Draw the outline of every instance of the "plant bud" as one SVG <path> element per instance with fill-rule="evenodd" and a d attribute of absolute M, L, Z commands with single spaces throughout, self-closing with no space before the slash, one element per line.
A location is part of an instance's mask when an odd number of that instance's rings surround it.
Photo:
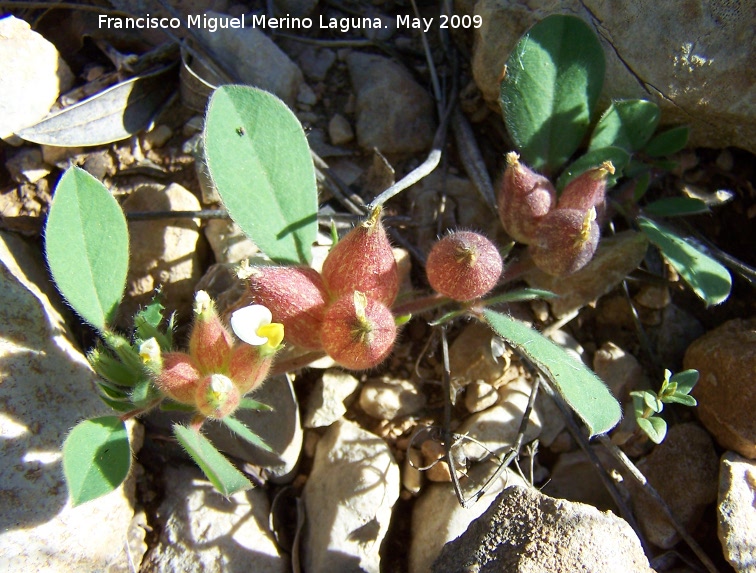
<path fill-rule="evenodd" d="M 304 349 L 317 350 L 323 348 L 320 339 L 320 330 L 329 298 L 321 277 L 315 270 L 307 267 L 284 267 L 268 266 L 251 268 L 248 272 L 249 289 L 236 308 L 254 303 L 267 307 L 271 312 L 273 321 L 284 325 L 285 336 L 286 340 Z"/>
<path fill-rule="evenodd" d="M 576 209 L 585 212 L 595 206 L 598 211 L 604 207 L 608 175 L 615 173 L 615 169 L 611 161 L 606 161 L 599 166 L 583 173 L 571 181 L 564 189 L 558 201 L 558 209 Z"/>
<path fill-rule="evenodd" d="M 243 395 L 260 386 L 267 376 L 273 361 L 273 354 L 268 354 L 261 352 L 261 347 L 244 344 L 240 344 L 234 350 L 231 356 L 228 369 L 230 378 L 238 389 L 241 395 Z"/>
<path fill-rule="evenodd" d="M 427 259 L 426 270 L 428 280 L 433 289 L 447 297 L 460 301 L 466 301 L 478 298 L 490 291 L 497 284 L 503 268 L 502 259 L 495 245 L 485 237 L 477 233 L 466 231 L 450 233 L 434 245 Z"/>
<path fill-rule="evenodd" d="M 498 210 L 500 219 L 507 233 L 515 240 L 522 243 L 529 244 L 536 241 L 536 229 L 540 220 L 548 213 L 556 203 L 556 190 L 548 178 L 536 173 L 519 161 L 519 155 L 513 151 L 506 155 L 507 165 L 498 195 Z"/>
<path fill-rule="evenodd" d="M 195 359 L 199 365 L 202 372 L 211 372 L 221 370 L 226 364 L 230 355 L 233 339 L 230 333 L 222 323 L 216 312 L 214 304 L 205 291 L 199 291 L 195 297 L 195 320 L 189 340 L 189 352 Z"/>
<path fill-rule="evenodd" d="M 361 370 L 375 367 L 387 357 L 393 346 L 396 336 L 396 326 L 391 311 L 381 302 L 367 298 L 362 292 L 355 292 L 344 296 L 331 305 L 326 314 L 321 335 L 324 349 L 338 364 L 353 370 Z"/>
<path fill-rule="evenodd" d="M 180 352 L 170 352 L 162 355 L 162 362 L 163 368 L 155 378 L 155 384 L 160 391 L 171 399 L 181 403 L 194 405 L 197 387 L 200 381 L 200 374 L 198 366 L 190 355 Z"/>
<path fill-rule="evenodd" d="M 587 264 L 592 258 L 597 248 L 600 236 L 599 228 L 595 221 L 596 215 L 596 209 L 592 208 L 587 211 L 581 211 L 574 209 L 557 209 L 548 214 L 538 227 L 539 242 L 529 247 L 532 258 L 538 268 L 553 276 L 562 276 L 574 273 Z"/>
<path fill-rule="evenodd" d="M 204 415 L 210 418 L 220 419 L 234 412 L 239 405 L 241 400 L 241 393 L 227 376 L 220 374 L 212 374 L 203 378 L 196 390 L 196 401 L 197 409 Z"/>
<path fill-rule="evenodd" d="M 368 297 L 389 306 L 395 301 L 399 288 L 399 281 L 397 265 L 388 237 L 380 219 L 381 210 L 377 207 L 368 219 L 351 230 L 333 247 L 324 261 L 322 273 L 323 280 L 333 300 L 356 291 L 362 292 Z"/>

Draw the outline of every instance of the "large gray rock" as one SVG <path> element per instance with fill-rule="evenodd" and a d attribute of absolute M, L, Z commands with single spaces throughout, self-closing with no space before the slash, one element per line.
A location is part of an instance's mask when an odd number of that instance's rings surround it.
<path fill-rule="evenodd" d="M 739 573 L 756 573 L 756 506 L 753 502 L 756 498 L 756 461 L 745 459 L 733 452 L 727 452 L 721 457 L 719 490 L 717 511 L 718 521 L 718 535 L 723 548 L 725 557 Z"/>
<path fill-rule="evenodd" d="M 303 570 L 309 573 L 355 572 L 379 573 L 380 568 L 379 548 L 387 531 L 393 506 L 399 496 L 400 484 L 399 469 L 385 441 L 350 422 L 341 420 L 333 424 L 318 443 L 312 470 L 303 492 L 307 522 L 303 542 Z"/>
<path fill-rule="evenodd" d="M 435 126 L 433 102 L 430 96 L 403 67 L 387 58 L 375 55 L 353 52 L 347 59 L 351 79 L 357 98 L 357 123 L 356 128 L 358 143 L 364 149 L 376 148 L 383 153 L 412 153 L 422 151 L 430 147 L 434 136 Z"/>
<path fill-rule="evenodd" d="M 0 361 L 3 367 L 0 382 L 0 554 L 0 571 L 128 571 L 127 532 L 134 513 L 134 483 L 131 479 L 108 495 L 76 507 L 72 507 L 62 473 L 61 448 L 66 435 L 80 420 L 113 413 L 99 400 L 95 384 L 96 378 L 83 355 L 71 344 L 71 336 L 62 316 L 50 303 L 58 298 L 40 262 L 41 253 L 14 236 L 0 232 Z M 141 438 L 131 426 L 131 446 L 138 450 Z M 132 555 L 138 563 L 142 555 Z"/>
<path fill-rule="evenodd" d="M 521 573 L 539 571 L 580 571 L 588 573 L 604 573 L 610 571 L 622 571 L 626 573 L 653 573 L 638 538 L 627 523 L 610 512 L 602 513 L 592 506 L 554 499 L 540 493 L 534 488 L 512 487 L 502 492 L 491 507 L 456 540 L 447 544 L 433 565 L 433 573 L 457 573 L 461 571 Z"/>
<path fill-rule="evenodd" d="M 471 522 L 481 516 L 496 499 L 499 493 L 509 486 L 517 485 L 527 487 L 526 482 L 516 473 L 507 469 L 498 480 L 494 481 L 491 487 L 475 504 L 468 508 L 464 508 L 459 504 L 451 483 L 436 483 L 427 485 L 413 508 L 412 519 L 412 538 L 409 557 L 409 573 L 426 573 L 440 553 L 445 544 L 464 534 Z M 468 473 L 467 484 L 476 484 L 479 488 L 492 476 L 497 467 L 493 463 L 487 462 L 473 467 Z M 466 491 L 468 496 L 474 492 Z"/>
<path fill-rule="evenodd" d="M 145 558 L 141 571 L 145 573 L 199 573 L 229 571 L 254 571 L 258 573 L 284 573 L 291 570 L 288 558 L 280 555 L 273 535 L 268 527 L 270 506 L 266 492 L 260 488 L 237 493 L 227 498 L 218 493 L 197 468 L 191 466 L 167 467 L 164 477 L 166 496 L 158 509 L 157 518 L 160 528 L 160 537 L 156 545 Z"/>
<path fill-rule="evenodd" d="M 712 147 L 738 146 L 756 153 L 756 72 L 750 62 L 754 37 L 752 4 L 728 2 L 724 0 L 687 4 L 641 0 L 634 2 L 604 2 L 599 0 L 555 2 L 551 0 L 538 0 L 525 3 L 508 0 L 480 0 L 475 7 L 475 14 L 482 16 L 482 26 L 476 32 L 473 66 L 475 80 L 488 102 L 497 102 L 499 91 L 499 78 L 507 58 L 519 38 L 528 28 L 551 13 L 566 13 L 578 15 L 595 28 L 603 46 L 607 64 L 602 106 L 617 98 L 644 98 L 656 102 L 662 108 L 662 122 L 669 124 L 685 123 L 692 127 L 690 145 Z"/>

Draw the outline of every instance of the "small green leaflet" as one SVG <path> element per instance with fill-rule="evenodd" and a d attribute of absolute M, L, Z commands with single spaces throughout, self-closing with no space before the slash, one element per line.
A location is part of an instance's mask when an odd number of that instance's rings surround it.
<path fill-rule="evenodd" d="M 121 484 L 128 474 L 131 460 L 131 454 L 127 432 L 124 422 L 115 416 L 107 416 L 83 421 L 76 425 L 67 437 L 63 445 L 63 469 L 72 502 L 76 506 L 109 493 Z"/>
<path fill-rule="evenodd" d="M 251 482 L 224 457 L 200 432 L 175 423 L 172 429 L 178 441 L 197 464 L 217 490 L 222 494 L 227 496 L 252 487 Z"/>
<path fill-rule="evenodd" d="M 727 299 L 730 293 L 732 282 L 731 276 L 728 270 L 716 260 L 696 248 L 665 226 L 644 217 L 639 217 L 637 221 L 640 228 L 648 237 L 651 242 L 659 248 L 664 256 L 696 294 L 709 306 L 719 304 Z"/>

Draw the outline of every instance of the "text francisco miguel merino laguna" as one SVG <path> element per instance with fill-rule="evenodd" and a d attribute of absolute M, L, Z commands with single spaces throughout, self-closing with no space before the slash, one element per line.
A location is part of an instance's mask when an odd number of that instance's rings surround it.
<path fill-rule="evenodd" d="M 99 14 L 98 28 L 125 29 L 177 29 L 184 25 L 190 29 L 205 29 L 212 33 L 219 29 L 267 28 L 272 29 L 309 29 L 315 26 L 322 29 L 336 29 L 346 33 L 352 29 L 383 28 L 388 26 L 387 22 L 377 17 L 360 17 L 326 18 L 321 15 L 317 20 L 307 17 L 269 17 L 263 14 L 247 16 L 247 19 L 227 16 L 209 16 L 205 14 L 187 15 L 184 21 L 177 17 L 157 17 L 147 14 L 143 17 L 113 17 Z M 434 18 L 413 18 L 409 16 L 397 16 L 397 27 L 408 28 L 429 29 Z"/>

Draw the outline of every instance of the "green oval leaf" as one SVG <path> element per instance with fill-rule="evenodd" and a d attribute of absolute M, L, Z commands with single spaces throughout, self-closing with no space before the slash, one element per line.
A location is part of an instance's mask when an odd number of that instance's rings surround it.
<path fill-rule="evenodd" d="M 484 315 L 487 322 L 496 333 L 523 354 L 547 376 L 570 406 L 586 425 L 591 436 L 606 433 L 618 423 L 621 417 L 621 409 L 619 404 L 609 391 L 601 379 L 581 362 L 576 360 L 559 346 L 536 331 L 522 323 L 509 317 L 486 309 Z"/>
<path fill-rule="evenodd" d="M 619 147 L 630 153 L 640 150 L 651 138 L 658 125 L 660 117 L 660 111 L 657 105 L 645 100 L 620 100 L 612 103 L 602 116 L 594 130 L 588 150 L 611 146 Z"/>
<path fill-rule="evenodd" d="M 710 212 L 708 205 L 703 201 L 699 199 L 687 197 L 669 197 L 657 200 L 647 205 L 643 208 L 644 212 L 651 215 L 668 217 L 683 216 Z"/>
<path fill-rule="evenodd" d="M 732 281 L 729 271 L 716 260 L 694 247 L 665 226 L 644 217 L 639 217 L 637 221 L 640 228 L 648 237 L 651 242 L 659 248 L 664 256 L 696 294 L 705 302 L 707 306 L 719 304 L 728 298 L 731 289 Z"/>
<path fill-rule="evenodd" d="M 686 406 L 693 407 L 697 406 L 697 401 L 694 397 L 687 394 L 680 393 L 676 393 L 671 395 L 664 398 L 663 401 L 667 403 L 678 403 Z"/>
<path fill-rule="evenodd" d="M 224 495 L 227 496 L 252 487 L 251 482 L 224 457 L 200 432 L 175 423 L 172 430 L 178 441 L 197 464 L 217 490 Z"/>
<path fill-rule="evenodd" d="M 552 173 L 566 162 L 575 151 L 588 130 L 594 108 L 603 85 L 605 66 L 603 50 L 592 28 L 578 17 L 564 15 L 552 15 L 537 24 L 522 37 L 507 61 L 505 75 L 500 86 L 500 103 L 507 128 L 524 160 L 532 168 Z"/>
<path fill-rule="evenodd" d="M 128 232 L 125 218 L 121 209 L 111 194 L 99 181 L 78 167 L 72 167 L 65 172 L 57 186 L 46 224 L 45 235 L 46 258 L 56 285 L 73 309 L 87 322 L 102 332 L 112 320 L 125 288 L 128 265 Z"/>
<path fill-rule="evenodd" d="M 667 425 L 664 419 L 653 416 L 648 418 L 638 418 L 637 421 L 638 425 L 654 443 L 659 444 L 664 440 L 667 430 Z"/>
<path fill-rule="evenodd" d="M 74 506 L 81 504 L 109 493 L 121 484 L 129 472 L 131 456 L 127 431 L 124 422 L 116 416 L 108 416 L 83 421 L 76 425 L 67 437 L 63 445 L 63 468 L 66 481 Z"/>
<path fill-rule="evenodd" d="M 687 143 L 689 135 L 689 127 L 685 126 L 678 126 L 665 131 L 655 136 L 646 146 L 643 152 L 652 157 L 666 157 L 683 149 Z"/>
<path fill-rule="evenodd" d="M 689 369 L 677 373 L 672 376 L 670 380 L 678 385 L 677 386 L 676 393 L 685 394 L 689 394 L 698 382 L 699 378 L 699 374 L 698 370 L 693 369 Z"/>
<path fill-rule="evenodd" d="M 317 228 L 317 194 L 314 168 L 305 134 L 298 120 L 282 101 L 273 95 L 255 88 L 231 85 L 216 89 L 209 103 L 204 134 L 204 147 L 210 175 L 231 217 L 265 254 L 276 262 L 293 264 L 309 262 Z"/>
<path fill-rule="evenodd" d="M 607 187 L 612 187 L 622 175 L 624 169 L 628 164 L 630 160 L 630 156 L 628 152 L 618 147 L 606 147 L 590 151 L 578 159 L 565 169 L 557 181 L 557 187 L 560 191 L 572 180 L 581 174 L 588 170 L 599 166 L 605 161 L 611 161 L 615 169 L 615 173 L 607 177 Z"/>

